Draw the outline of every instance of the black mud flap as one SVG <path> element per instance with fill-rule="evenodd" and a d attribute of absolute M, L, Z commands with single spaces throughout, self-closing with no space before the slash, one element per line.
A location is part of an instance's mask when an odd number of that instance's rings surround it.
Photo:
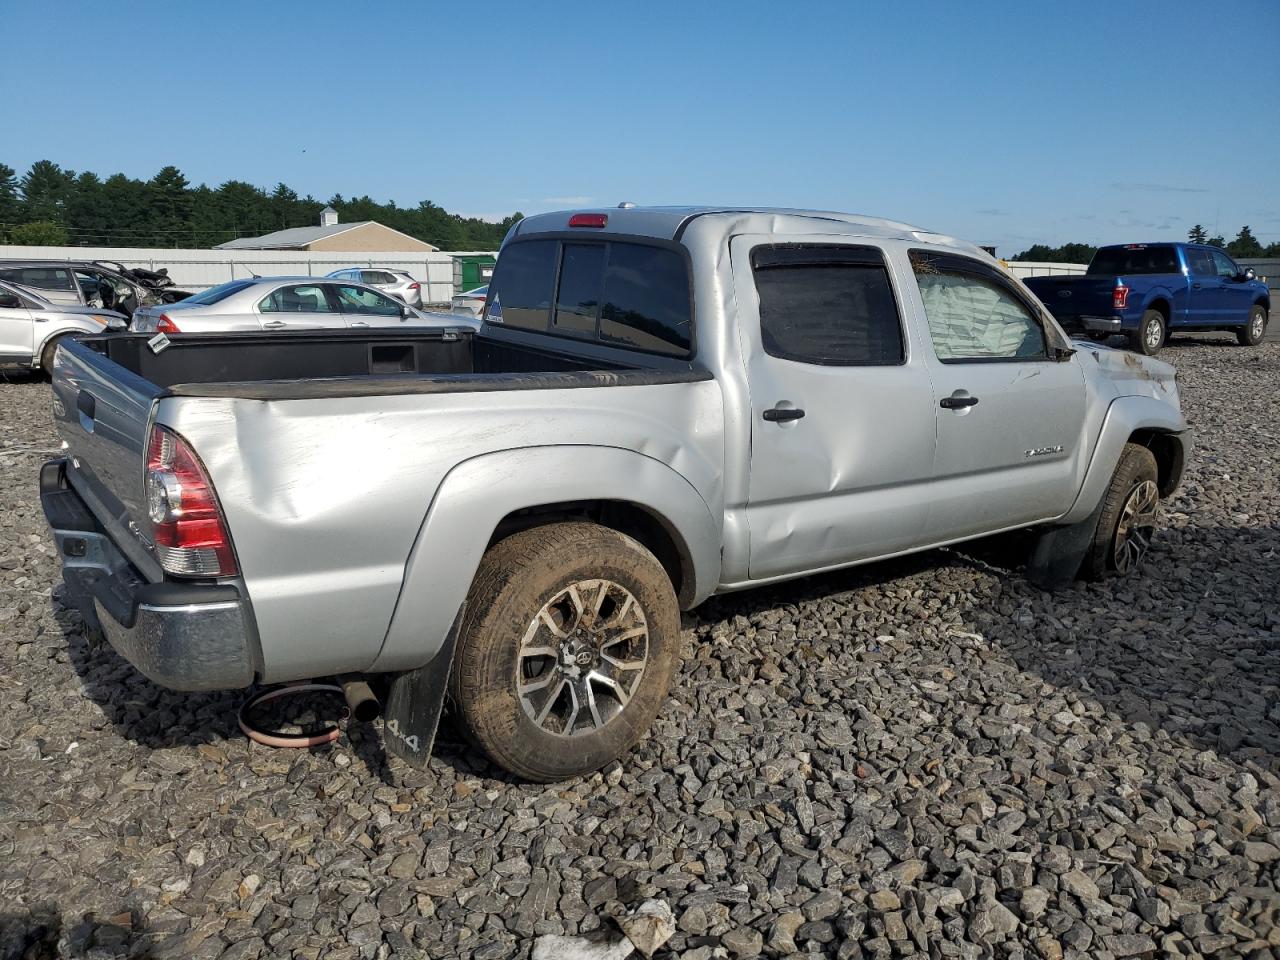
<path fill-rule="evenodd" d="M 1045 590 L 1054 590 L 1066 586 L 1077 577 L 1092 542 L 1105 501 L 1105 496 L 1090 515 L 1084 520 L 1072 525 L 1050 529 L 1039 535 L 1032 548 L 1026 567 L 1026 578 L 1034 585 Z"/>
<path fill-rule="evenodd" d="M 384 747 L 387 752 L 418 768 L 425 768 L 430 757 L 443 707 L 457 635 L 466 606 L 465 602 L 458 612 L 442 647 L 432 660 L 420 668 L 397 675 L 391 683 L 384 716 Z"/>

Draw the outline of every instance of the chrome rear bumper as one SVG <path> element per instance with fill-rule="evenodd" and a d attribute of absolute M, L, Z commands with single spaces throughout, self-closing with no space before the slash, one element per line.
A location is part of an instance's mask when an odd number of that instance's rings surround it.
<path fill-rule="evenodd" d="M 163 687 L 184 691 L 230 689 L 248 687 L 255 678 L 254 633 L 248 605 L 236 583 L 146 583 L 103 529 L 76 490 L 67 483 L 64 460 L 46 462 L 39 475 L 42 504 L 62 560 L 67 602 L 77 606 L 90 629 L 100 630 L 115 650 L 148 678 Z"/>

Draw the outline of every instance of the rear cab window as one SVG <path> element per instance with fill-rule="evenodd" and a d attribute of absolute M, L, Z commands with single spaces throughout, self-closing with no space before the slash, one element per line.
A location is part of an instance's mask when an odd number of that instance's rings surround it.
<path fill-rule="evenodd" d="M 670 247 L 625 240 L 578 241 L 535 238 L 510 243 L 501 252 L 490 287 L 486 321 L 491 324 L 584 339 L 669 356 L 689 357 L 693 348 L 693 316 L 688 264 L 682 253 Z"/>
<path fill-rule="evenodd" d="M 1120 276 L 1146 274 L 1180 274 L 1182 269 L 1175 246 L 1133 245 L 1105 247 L 1098 250 L 1085 271 L 1090 275 Z"/>

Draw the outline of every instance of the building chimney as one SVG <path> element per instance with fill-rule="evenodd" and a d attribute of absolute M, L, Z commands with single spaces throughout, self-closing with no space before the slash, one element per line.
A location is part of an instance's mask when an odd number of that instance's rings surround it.
<path fill-rule="evenodd" d="M 338 212 L 331 207 L 326 206 L 321 212 L 320 226 L 324 227 L 337 225 L 339 221 Z"/>

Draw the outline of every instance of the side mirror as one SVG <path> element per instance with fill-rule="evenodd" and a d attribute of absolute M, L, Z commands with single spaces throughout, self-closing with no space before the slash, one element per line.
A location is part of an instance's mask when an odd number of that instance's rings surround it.
<path fill-rule="evenodd" d="M 1256 276 L 1255 271 L 1251 268 L 1245 268 L 1240 275 L 1241 280 L 1245 282 L 1249 282 L 1254 280 Z"/>
<path fill-rule="evenodd" d="M 22 303 L 20 299 L 17 295 L 9 293 L 0 293 L 0 308 L 11 309 L 18 309 L 22 307 Z"/>
<path fill-rule="evenodd" d="M 415 315 L 413 308 L 406 304 L 402 303 L 400 306 L 400 317 L 402 321 L 413 318 Z"/>

